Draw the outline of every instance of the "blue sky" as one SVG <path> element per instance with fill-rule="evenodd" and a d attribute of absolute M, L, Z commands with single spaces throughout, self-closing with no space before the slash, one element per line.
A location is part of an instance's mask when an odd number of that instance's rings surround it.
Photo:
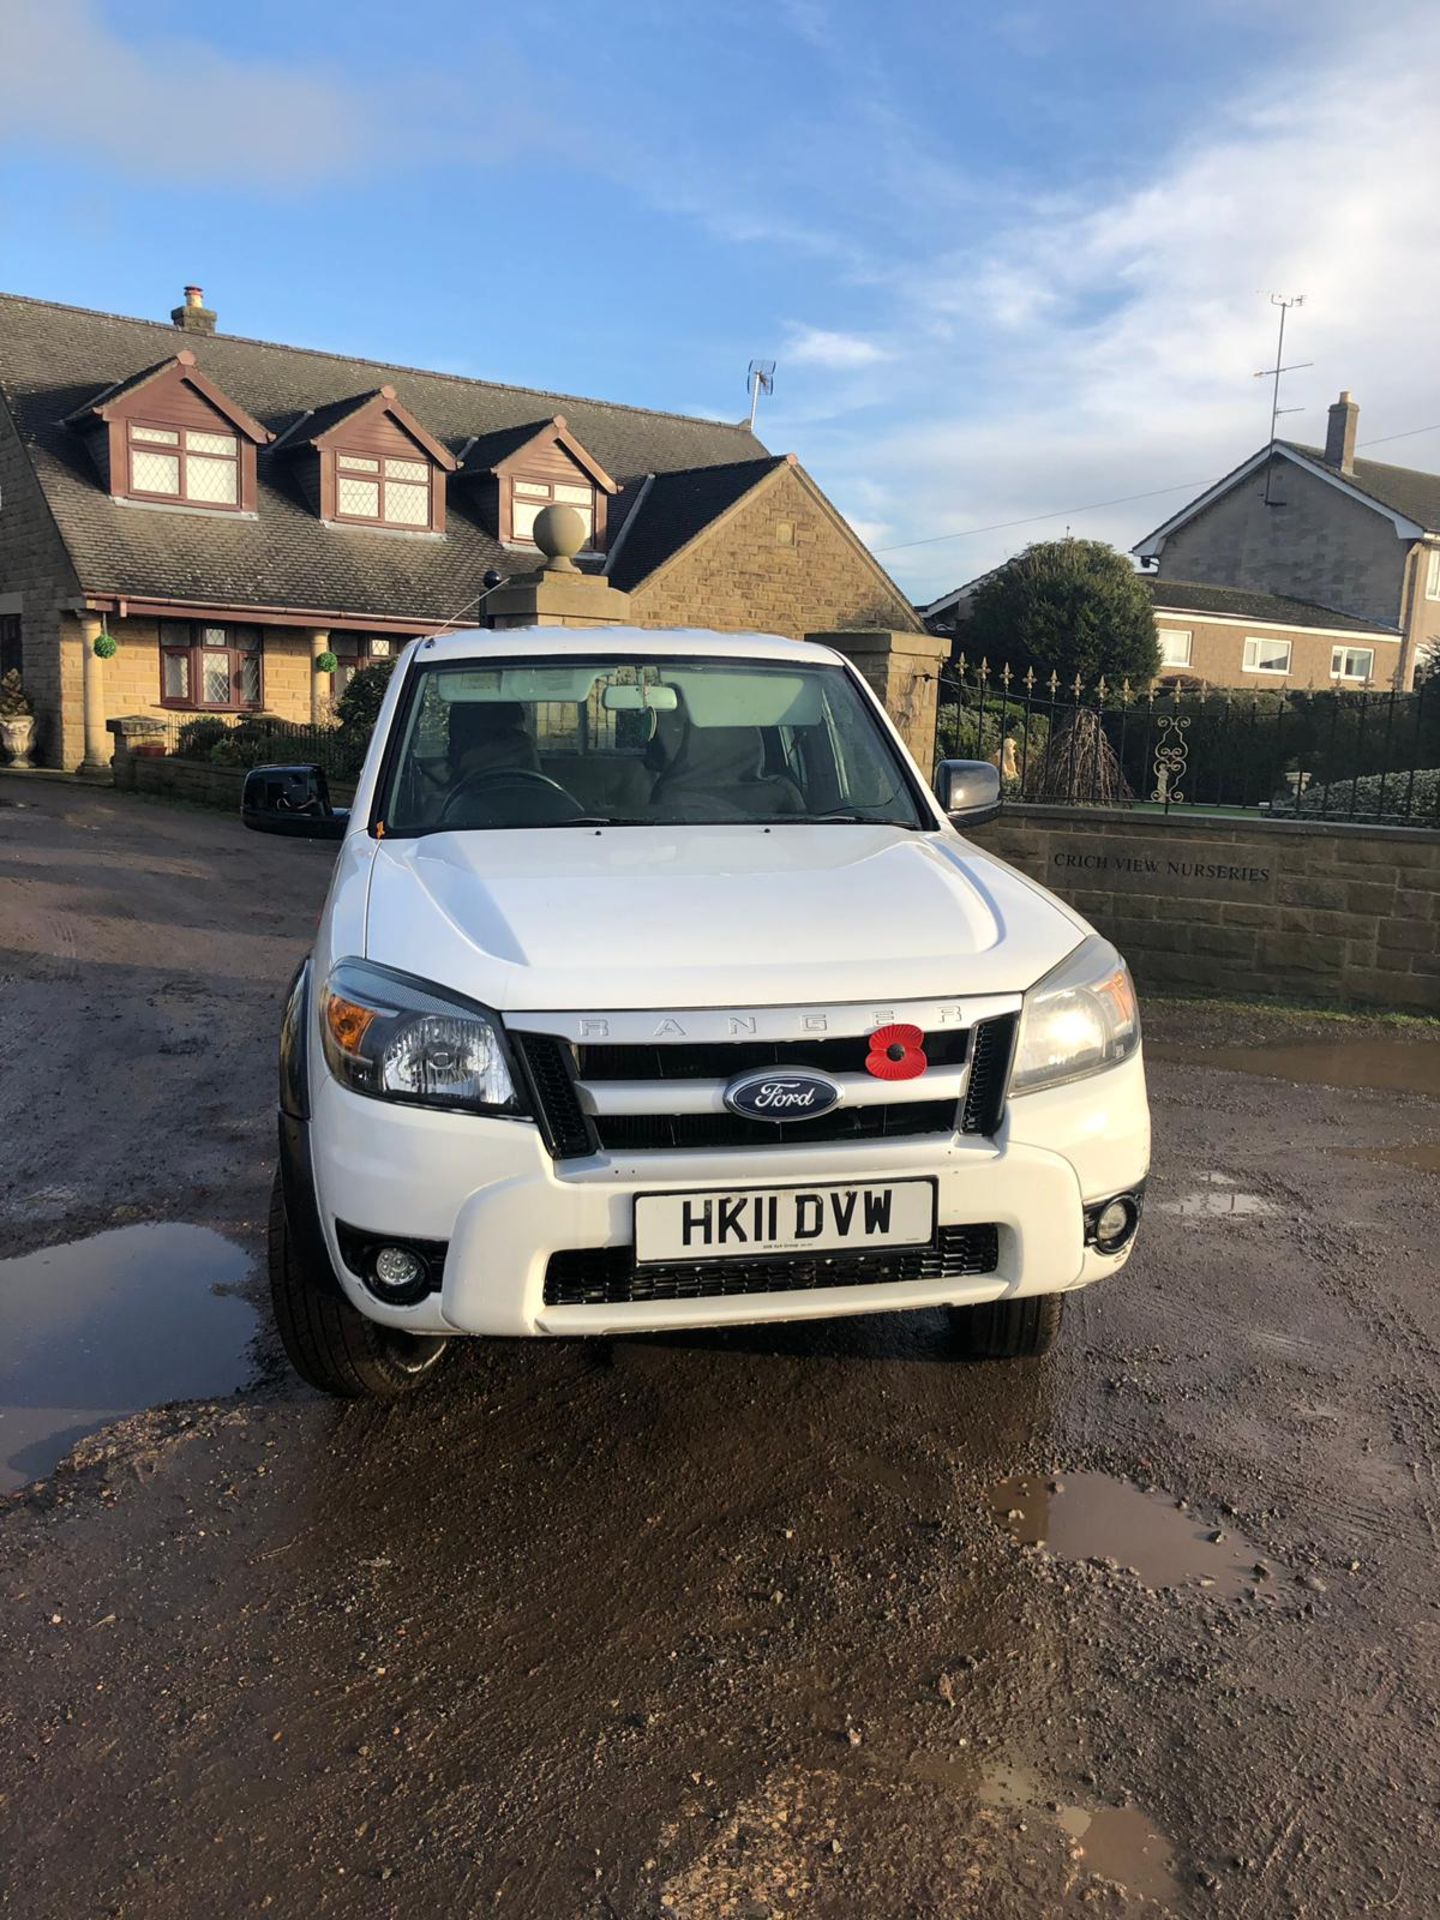
<path fill-rule="evenodd" d="M 1295 437 L 1323 437 L 1325 404 L 1345 385 L 1362 401 L 1361 440 L 1440 422 L 1440 369 L 1432 346 L 1440 281 L 1433 185 L 1440 159 L 1440 9 L 1403 0 L 1378 24 L 1347 0 L 1177 0 L 1177 4 L 794 0 L 609 0 L 602 10 L 558 0 L 313 4 L 306 0 L 0 0 L 0 288 L 162 318 L 188 279 L 202 283 L 226 330 L 643 404 L 738 417 L 752 354 L 780 363 L 759 427 L 769 446 L 796 452 L 909 590 L 924 598 L 1065 527 L 1127 545 L 1263 438 L 1272 288 L 1308 295 L 1293 332 Z M 1373 453 L 1440 466 L 1440 430 Z M 1067 510 L 1154 490 L 1156 497 L 1083 513 Z"/>

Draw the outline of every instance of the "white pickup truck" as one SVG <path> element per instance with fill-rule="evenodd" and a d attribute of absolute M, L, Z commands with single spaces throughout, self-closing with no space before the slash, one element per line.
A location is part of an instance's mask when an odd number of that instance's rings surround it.
<path fill-rule="evenodd" d="M 897 1309 L 947 1309 L 955 1350 L 970 1357 L 1037 1354 L 1055 1337 L 1066 1292 L 1118 1271 L 1132 1250 L 1148 1165 L 1149 1125 L 1135 996 L 1124 961 L 1074 911 L 961 835 L 1000 806 L 999 776 L 988 764 L 942 762 L 932 791 L 864 680 L 832 649 L 773 637 L 670 630 L 458 632 L 413 642 L 396 664 L 349 814 L 333 810 L 317 767 L 257 768 L 247 780 L 242 816 L 251 827 L 339 839 L 337 865 L 313 950 L 292 984 L 281 1032 L 280 1166 L 272 1209 L 270 1267 L 277 1320 L 289 1357 L 306 1380 L 336 1395 L 395 1397 L 432 1375 L 455 1336 L 604 1335 Z"/>

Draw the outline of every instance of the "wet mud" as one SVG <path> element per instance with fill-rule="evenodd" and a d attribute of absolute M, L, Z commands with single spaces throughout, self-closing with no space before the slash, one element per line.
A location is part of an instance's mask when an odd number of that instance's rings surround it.
<path fill-rule="evenodd" d="M 509 1913 L 539 1920 L 1259 1920 L 1259 1916 L 1440 1913 L 1435 1556 L 1440 1535 L 1440 1184 L 1391 1153 L 1440 1136 L 1440 1110 L 1417 1066 L 1403 1089 L 1370 1083 L 1392 1072 L 1393 1034 L 1157 1005 L 1151 1023 L 1156 1169 L 1137 1250 L 1123 1276 L 1071 1297 L 1061 1346 L 1042 1363 L 957 1364 L 943 1315 L 906 1314 L 647 1340 L 472 1343 L 408 1406 L 338 1408 L 274 1366 L 265 1315 L 258 1316 L 263 1386 L 241 1398 L 130 1415 L 0 1510 L 0 1900 L 26 1918 Z M 97 1245 L 122 1225 L 205 1229 L 259 1259 L 273 1143 L 274 1033 L 289 972 L 310 939 L 330 856 L 305 844 L 247 835 L 227 819 L 38 782 L 0 820 L 0 1258 L 24 1263 L 51 1242 Z M 204 1298 L 190 1345 L 230 1368 L 246 1308 L 191 1242 L 193 1298 Z M 1215 1042 L 1266 1049 L 1350 1048 L 1366 1057 L 1351 1070 L 1326 1056 L 1330 1080 L 1230 1070 Z M 109 1390 L 46 1359 L 36 1403 L 89 1417 Z M 1232 1592 L 1213 1556 L 1244 1552 L 1251 1577 Z M 157 1355 L 156 1397 L 177 1388 L 179 1351 Z"/>
<path fill-rule="evenodd" d="M 1194 1047 L 1171 1041 L 1147 1043 L 1147 1058 L 1172 1064 L 1205 1067 L 1284 1080 L 1295 1084 L 1412 1093 L 1440 1099 L 1440 1046 L 1432 1040 L 1368 1037 L 1327 1041 L 1310 1040 L 1293 1044 Z"/>

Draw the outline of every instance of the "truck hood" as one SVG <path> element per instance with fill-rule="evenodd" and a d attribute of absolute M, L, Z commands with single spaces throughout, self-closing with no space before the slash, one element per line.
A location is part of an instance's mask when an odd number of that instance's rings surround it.
<path fill-rule="evenodd" d="M 366 957 L 444 985 L 500 1010 L 567 1010 L 837 1003 L 1020 991 L 1047 972 L 1085 936 L 1086 925 L 1043 890 L 955 835 L 921 834 L 884 826 L 828 825 L 470 831 L 380 841 L 370 865 Z"/>

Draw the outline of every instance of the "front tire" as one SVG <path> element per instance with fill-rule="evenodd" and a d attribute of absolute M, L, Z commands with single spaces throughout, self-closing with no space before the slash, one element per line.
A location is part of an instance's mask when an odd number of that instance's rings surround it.
<path fill-rule="evenodd" d="M 1065 1296 L 1059 1293 L 998 1300 L 970 1307 L 949 1307 L 952 1348 L 959 1357 L 978 1360 L 1039 1356 L 1053 1347 L 1062 1326 Z"/>
<path fill-rule="evenodd" d="M 303 1380 L 324 1393 L 347 1399 L 395 1400 L 415 1391 L 437 1371 L 451 1343 L 444 1337 L 412 1335 L 369 1320 L 346 1299 L 331 1276 L 310 1276 L 299 1259 L 287 1216 L 282 1178 L 277 1171 L 272 1191 L 268 1240 L 269 1279 L 276 1323 L 288 1360 Z"/>

